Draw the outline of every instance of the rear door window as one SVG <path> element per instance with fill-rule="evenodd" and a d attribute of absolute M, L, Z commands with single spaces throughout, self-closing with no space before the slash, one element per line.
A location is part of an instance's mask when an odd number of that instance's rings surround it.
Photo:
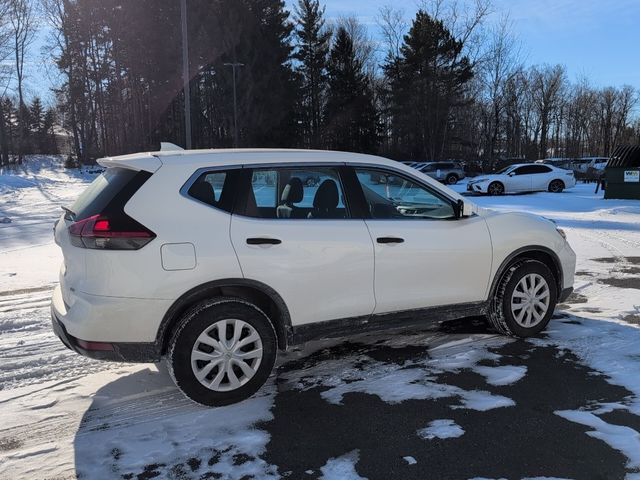
<path fill-rule="evenodd" d="M 248 189 L 244 215 L 260 218 L 289 219 L 344 219 L 350 217 L 344 197 L 344 189 L 337 169 L 328 167 L 283 167 L 275 168 L 254 169 L 251 174 L 251 183 Z"/>

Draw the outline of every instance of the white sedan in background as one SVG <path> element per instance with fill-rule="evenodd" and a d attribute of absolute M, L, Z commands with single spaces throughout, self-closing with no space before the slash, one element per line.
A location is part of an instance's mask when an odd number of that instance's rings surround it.
<path fill-rule="evenodd" d="M 471 179 L 466 186 L 468 191 L 493 195 L 500 195 L 506 193 L 545 191 L 557 193 L 562 192 L 564 189 L 574 187 L 576 182 L 574 172 L 549 165 L 535 163 L 537 164 L 517 164 L 506 167 L 494 174 L 484 175 Z"/>

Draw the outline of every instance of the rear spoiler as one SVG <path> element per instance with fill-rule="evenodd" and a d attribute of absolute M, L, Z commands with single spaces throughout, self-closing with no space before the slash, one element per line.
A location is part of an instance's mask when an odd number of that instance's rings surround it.
<path fill-rule="evenodd" d="M 136 154 L 102 158 L 97 160 L 98 164 L 106 168 L 113 167 L 118 167 L 138 171 L 146 171 L 152 173 L 156 172 L 162 165 L 161 160 L 156 156 L 150 153 Z"/>

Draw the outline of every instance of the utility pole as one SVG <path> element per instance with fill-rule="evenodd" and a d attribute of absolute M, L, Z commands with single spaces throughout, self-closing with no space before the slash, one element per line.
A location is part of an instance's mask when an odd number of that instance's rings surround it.
<path fill-rule="evenodd" d="M 186 149 L 191 149 L 192 145 L 191 124 L 191 119 L 189 73 L 188 41 L 187 22 L 187 17 L 186 0 L 181 0 L 181 20 L 182 42 L 182 62 L 183 78 L 184 100 L 185 132 L 185 143 Z"/>
<path fill-rule="evenodd" d="M 238 139 L 237 116 L 237 106 L 236 83 L 236 68 L 244 66 L 244 64 L 235 62 L 233 63 L 224 63 L 225 66 L 231 66 L 233 74 L 233 95 L 234 117 L 234 148 L 238 148 Z"/>

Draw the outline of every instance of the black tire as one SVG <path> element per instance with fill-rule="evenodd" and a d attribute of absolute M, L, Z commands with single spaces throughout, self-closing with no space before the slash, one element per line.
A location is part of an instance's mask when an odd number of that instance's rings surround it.
<path fill-rule="evenodd" d="M 239 299 L 222 297 L 204 301 L 194 306 L 181 318 L 170 339 L 166 359 L 169 373 L 178 388 L 189 398 L 195 402 L 207 406 L 221 406 L 236 403 L 248 398 L 258 391 L 269 377 L 276 359 L 277 343 L 275 330 L 267 315 L 254 305 Z M 217 322 L 226 319 L 239 319 L 250 325 L 258 334 L 262 343 L 262 358 L 254 376 L 237 389 L 223 392 L 209 389 L 196 378 L 191 365 L 191 351 L 200 334 Z"/>
<path fill-rule="evenodd" d="M 458 181 L 459 180 L 457 175 L 455 174 L 449 174 L 446 178 L 446 183 L 450 185 L 456 184 Z"/>
<path fill-rule="evenodd" d="M 554 193 L 560 193 L 564 190 L 565 186 L 564 182 L 562 180 L 556 179 L 551 181 L 548 187 L 548 191 Z"/>
<path fill-rule="evenodd" d="M 500 280 L 493 297 L 490 301 L 488 319 L 491 326 L 501 334 L 515 336 L 523 338 L 534 336 L 546 328 L 553 314 L 557 301 L 557 286 L 555 277 L 549 268 L 541 261 L 527 259 L 515 263 L 508 268 Z M 518 283 L 528 274 L 537 274 L 543 277 L 547 284 L 549 292 L 549 306 L 542 320 L 530 328 L 522 327 L 515 319 L 511 307 L 512 296 Z"/>
<path fill-rule="evenodd" d="M 490 183 L 487 189 L 487 193 L 490 195 L 500 195 L 504 194 L 504 185 L 500 182 L 495 181 L 497 182 L 494 182 Z"/>

